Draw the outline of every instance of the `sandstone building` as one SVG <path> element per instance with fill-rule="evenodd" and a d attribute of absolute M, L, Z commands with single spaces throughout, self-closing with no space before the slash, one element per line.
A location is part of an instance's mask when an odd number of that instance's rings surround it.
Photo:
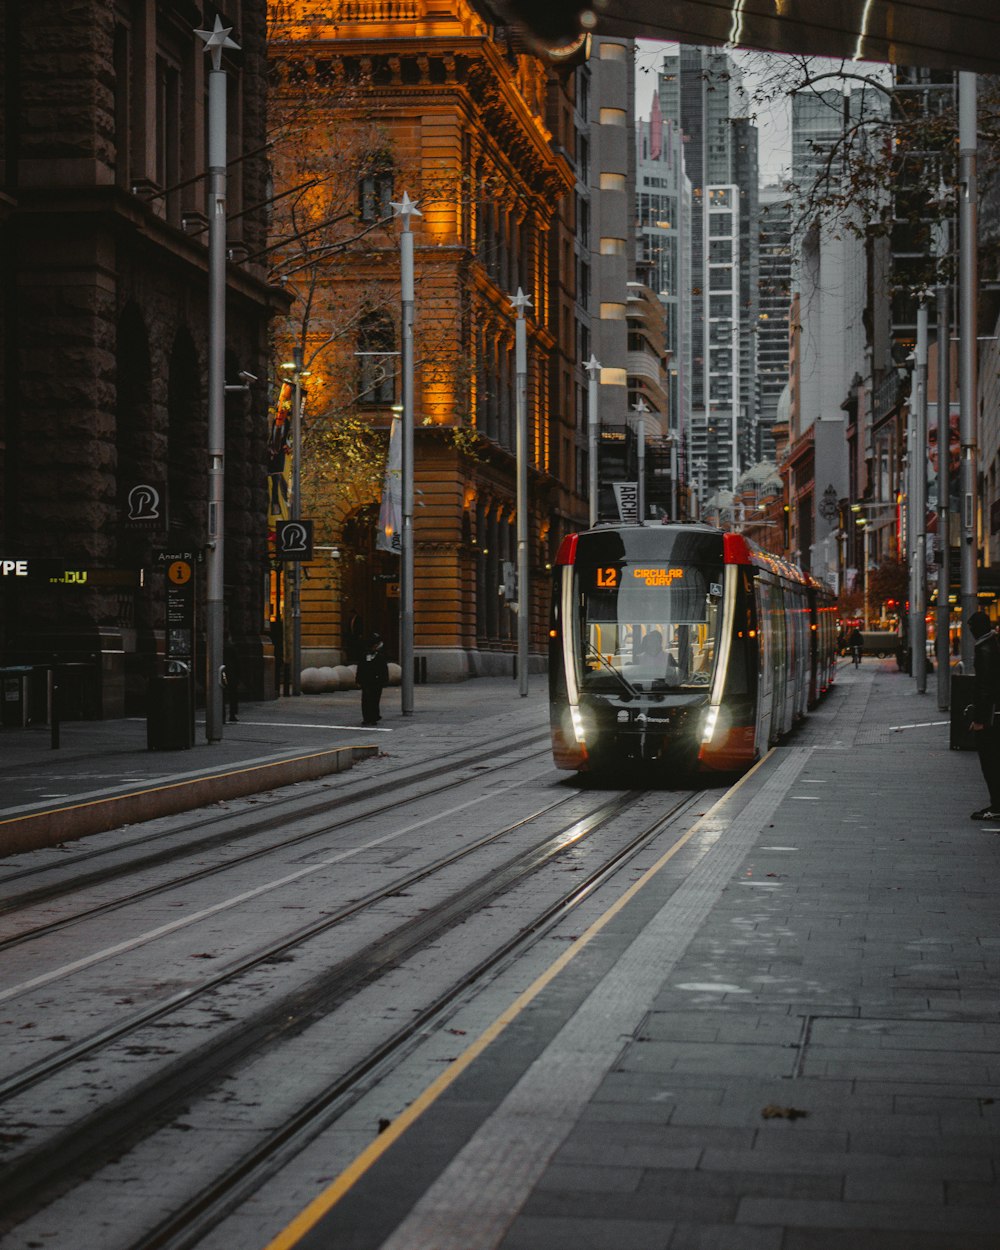
<path fill-rule="evenodd" d="M 413 219 L 416 277 L 415 358 L 415 653 L 429 680 L 457 680 L 480 673 L 512 671 L 517 632 L 511 573 L 515 559 L 515 314 L 509 299 L 521 288 L 532 299 L 527 315 L 532 655 L 544 653 L 549 565 L 562 534 L 585 518 L 581 431 L 575 401 L 582 375 L 577 338 L 573 153 L 578 126 L 572 67 L 555 70 L 483 7 L 461 0 L 364 1 L 347 5 L 282 4 L 270 43 L 279 111 L 311 119 L 301 125 L 296 157 L 275 155 L 275 194 L 289 201 L 314 178 L 294 234 L 272 237 L 276 275 L 296 301 L 283 328 L 286 343 L 299 345 L 310 376 L 305 381 L 303 469 L 309 469 L 309 435 L 359 419 L 385 432 L 400 398 L 400 248 L 390 205 L 408 194 L 422 213 Z M 335 466 L 307 500 L 320 541 L 303 586 L 303 665 L 336 663 L 347 650 L 346 627 L 350 610 L 386 636 L 393 656 L 398 636 L 397 556 L 379 549 L 377 494 L 353 469 L 336 480 Z M 353 205 L 339 217 L 329 147 L 322 138 L 335 132 L 339 152 L 355 151 Z M 313 265 L 292 263 L 337 216 L 340 234 L 323 249 L 312 248 Z"/>

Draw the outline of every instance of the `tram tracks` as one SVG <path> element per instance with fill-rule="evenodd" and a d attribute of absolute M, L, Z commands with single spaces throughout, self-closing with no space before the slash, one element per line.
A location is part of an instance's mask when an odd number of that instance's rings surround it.
<path fill-rule="evenodd" d="M 381 938 L 339 961 L 336 966 L 276 999 L 268 1007 L 158 1071 L 8 1164 L 0 1186 L 0 1207 L 21 1217 L 73 1177 L 91 1172 L 108 1158 L 109 1142 L 117 1155 L 174 1115 L 180 1106 L 265 1049 L 277 1046 L 344 1005 L 357 992 L 481 908 L 488 907 L 572 847 L 605 828 L 643 796 L 615 794 L 578 818 L 402 923 Z M 454 1002 L 539 938 L 647 845 L 698 796 L 686 795 L 540 911 L 536 917 L 425 1005 L 419 1013 L 311 1097 L 294 1116 L 268 1135 L 137 1246 L 194 1245 L 194 1228 L 208 1227 L 239 1202 L 241 1193 L 278 1168 L 357 1097 L 359 1086 L 388 1064 Z M 201 996 L 239 977 L 386 897 L 398 896 L 443 868 L 510 833 L 509 826 L 357 901 L 348 913 L 327 917 L 196 988 Z M 38 1086 L 58 1072 L 105 1047 L 120 1043 L 193 999 L 189 993 L 88 1040 L 9 1081 L 0 1090 L 5 1100 Z M 568 801 L 568 796 L 541 809 L 548 812 Z M 521 826 L 540 817 L 540 811 L 516 823 Z"/>
<path fill-rule="evenodd" d="M 233 812 L 209 817 L 207 824 L 226 823 L 229 827 L 192 842 L 177 844 L 186 831 L 202 829 L 206 822 L 187 822 L 180 827 L 152 835 L 151 840 L 171 839 L 173 844 L 130 861 L 85 872 L 73 878 L 34 888 L 0 901 L 0 916 L 11 917 L 29 909 L 128 876 L 161 867 L 181 858 L 207 854 L 230 846 L 235 842 L 286 828 L 292 819 L 298 822 L 326 812 L 334 801 L 340 801 L 341 810 L 359 808 L 375 796 L 383 801 L 362 810 L 366 820 L 395 810 L 401 802 L 415 803 L 469 783 L 470 777 L 461 772 L 488 759 L 502 758 L 487 769 L 494 773 L 511 766 L 511 757 L 547 737 L 542 733 L 517 737 L 515 747 L 494 742 L 488 751 L 471 752 L 451 763 L 423 771 L 419 780 L 449 780 L 401 796 L 400 789 L 408 783 L 399 779 L 386 800 L 387 777 L 376 785 L 352 791 L 345 800 L 327 795 L 318 800 L 257 819 L 251 819 L 233 829 Z M 153 885 L 0 938 L 0 953 L 84 920 L 93 918 L 293 848 L 357 823 L 357 810 L 328 823 Z M 104 849 L 77 858 L 86 862 L 109 853 Z M 67 866 L 65 860 L 55 866 L 62 872 Z M 52 870 L 36 868 L 27 871 L 33 873 Z M 0 881 L 2 888 L 13 876 Z"/>

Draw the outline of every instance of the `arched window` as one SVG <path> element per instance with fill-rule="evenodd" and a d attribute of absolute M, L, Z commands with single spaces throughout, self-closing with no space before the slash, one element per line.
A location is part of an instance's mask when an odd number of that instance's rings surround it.
<path fill-rule="evenodd" d="M 395 332 L 391 320 L 383 313 L 371 312 L 362 318 L 358 335 L 358 402 L 368 405 L 391 405 L 395 399 L 395 382 L 398 358 L 395 347 Z"/>

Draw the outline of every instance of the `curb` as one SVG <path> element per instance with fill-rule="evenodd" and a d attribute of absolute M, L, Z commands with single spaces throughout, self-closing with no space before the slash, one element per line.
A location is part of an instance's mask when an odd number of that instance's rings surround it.
<path fill-rule="evenodd" d="M 0 855 L 48 847 L 100 832 L 190 810 L 207 805 L 344 771 L 352 767 L 355 762 L 378 755 L 377 746 L 344 746 L 252 767 L 205 775 L 115 796 L 103 797 L 12 817 L 0 821 Z"/>

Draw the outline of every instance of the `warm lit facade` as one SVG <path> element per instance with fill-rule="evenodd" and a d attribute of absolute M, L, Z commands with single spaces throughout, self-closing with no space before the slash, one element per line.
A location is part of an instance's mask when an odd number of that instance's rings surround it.
<path fill-rule="evenodd" d="M 346 137 L 362 126 L 377 126 L 381 154 L 375 178 L 359 179 L 356 217 L 377 204 L 363 238 L 339 250 L 320 278 L 334 304 L 354 314 L 322 368 L 325 377 L 358 375 L 371 365 L 358 351 L 385 350 L 384 381 L 355 386 L 354 411 L 385 429 L 400 398 L 397 349 L 400 339 L 399 228 L 386 211 L 407 192 L 423 215 L 413 218 L 416 278 L 415 353 L 415 654 L 430 680 L 458 680 L 478 673 L 511 671 L 517 636 L 510 573 L 515 560 L 515 317 L 509 298 L 521 287 L 529 297 L 527 389 L 533 656 L 542 654 L 547 600 L 546 567 L 563 532 L 582 513 L 575 481 L 573 382 L 575 372 L 572 271 L 562 272 L 558 243 L 572 239 L 572 169 L 560 146 L 572 140 L 571 69 L 559 80 L 510 30 L 495 28 L 464 0 L 386 5 L 375 1 L 351 6 L 328 23 L 309 6 L 282 6 L 299 17 L 279 27 L 286 89 L 308 83 L 302 99 Z M 376 498 L 341 499 L 334 514 L 317 518 L 338 559 L 322 554 L 308 571 L 303 600 L 303 664 L 336 662 L 344 652 L 343 622 L 352 607 L 395 648 L 398 607 L 392 576 L 398 557 L 376 549 Z M 308 331 L 309 350 L 327 329 Z"/>

